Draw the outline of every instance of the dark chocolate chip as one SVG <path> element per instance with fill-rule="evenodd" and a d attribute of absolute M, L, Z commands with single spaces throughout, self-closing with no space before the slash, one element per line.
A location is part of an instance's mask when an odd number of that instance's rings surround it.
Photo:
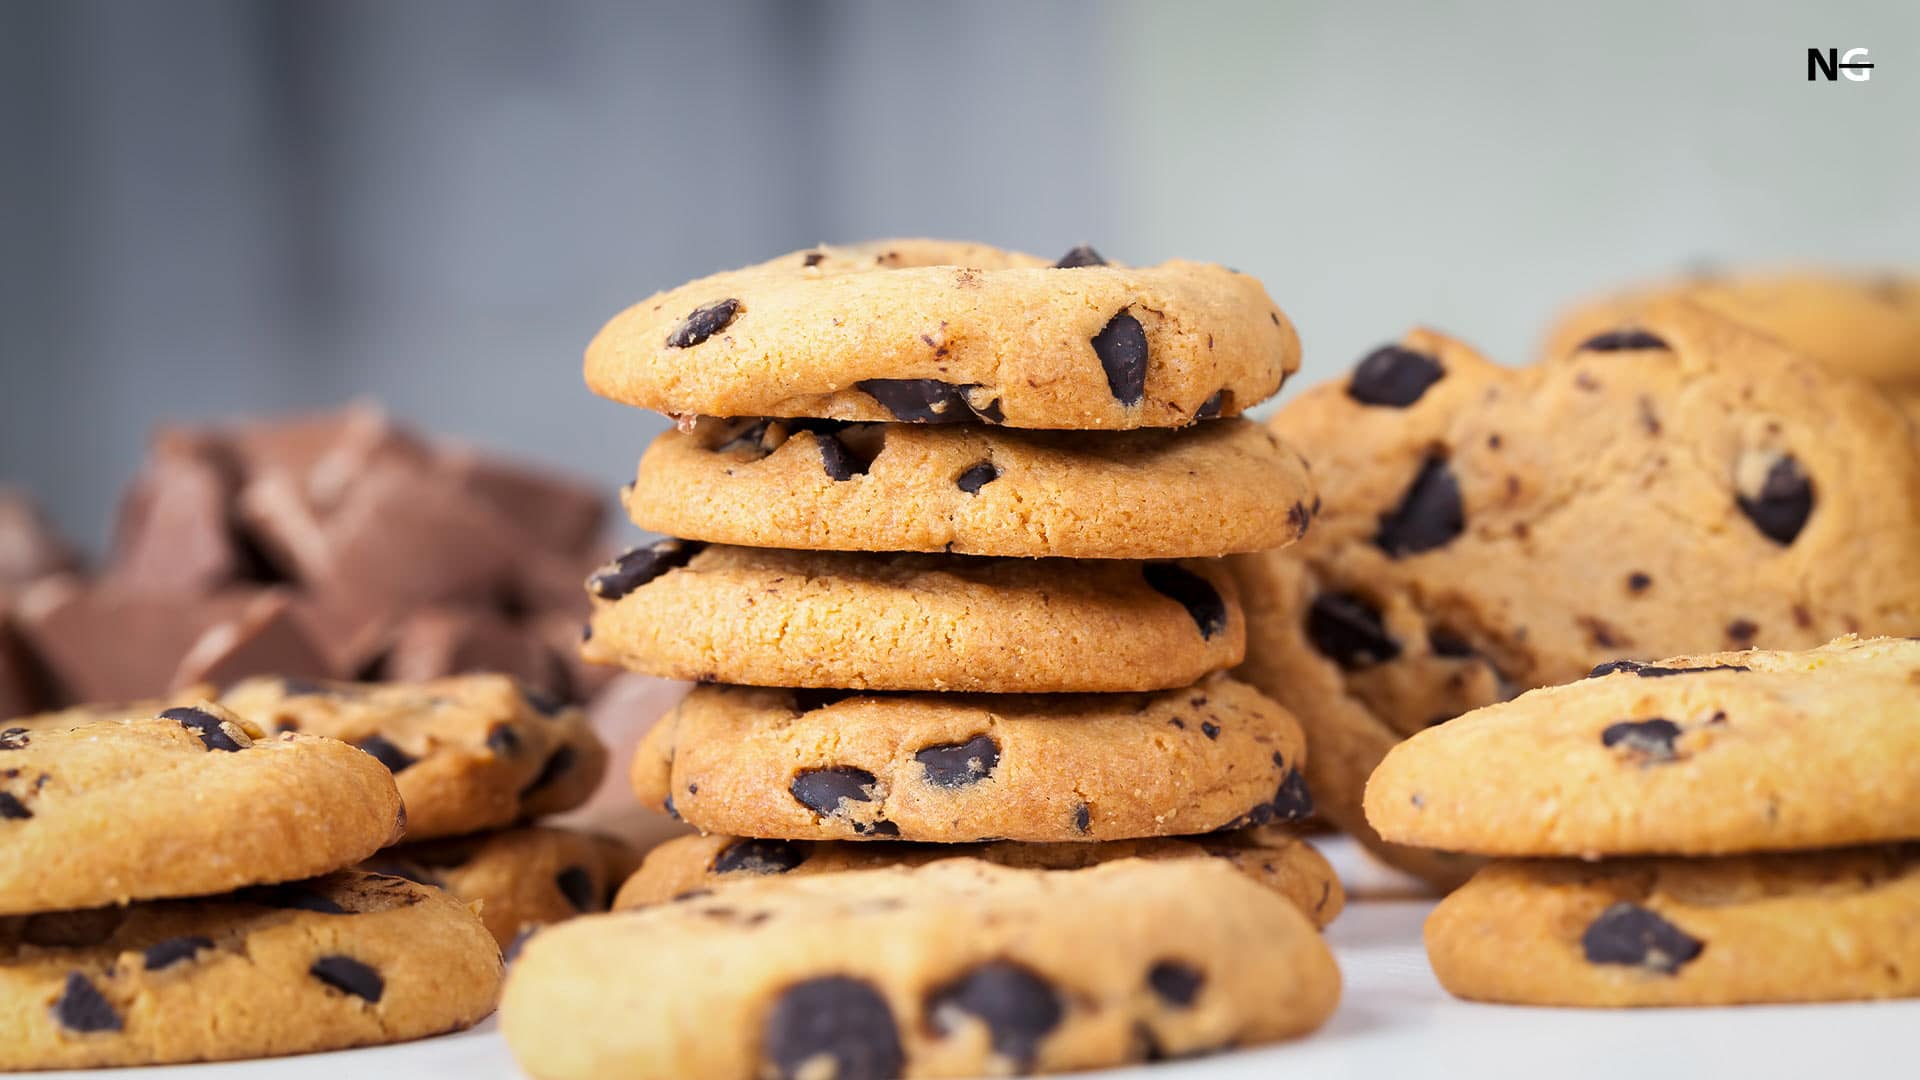
<path fill-rule="evenodd" d="M 555 877 L 555 885 L 576 911 L 585 912 L 592 910 L 596 905 L 596 897 L 591 876 L 585 868 L 578 866 L 569 866 L 558 872 Z"/>
<path fill-rule="evenodd" d="M 1335 592 L 1318 595 L 1310 606 L 1306 622 L 1306 633 L 1316 650 L 1333 660 L 1342 668 L 1352 670 L 1393 660 L 1401 654 L 1401 645 L 1387 632 L 1380 612 L 1356 594 Z"/>
<path fill-rule="evenodd" d="M 1114 316 L 1099 333 L 1091 339 L 1092 347 L 1104 369 L 1111 395 L 1123 405 L 1132 407 L 1143 399 L 1148 367 L 1148 346 L 1143 327 L 1135 317 L 1124 310 Z"/>
<path fill-rule="evenodd" d="M 1431 650 L 1435 655 L 1455 659 L 1473 658 L 1477 654 L 1470 642 L 1460 635 L 1444 627 L 1437 627 L 1429 631 L 1428 639 Z"/>
<path fill-rule="evenodd" d="M 1092 247 L 1087 245 L 1081 245 L 1075 247 L 1063 256 L 1054 264 L 1055 268 L 1075 268 L 1107 265 L 1107 261 Z"/>
<path fill-rule="evenodd" d="M 1396 508 L 1380 517 L 1375 545 L 1394 558 L 1443 547 L 1461 534 L 1465 527 L 1464 512 L 1458 482 L 1446 459 L 1437 455 L 1428 457 Z"/>
<path fill-rule="evenodd" d="M 779 1080 L 799 1080 L 803 1077 L 831 1077 L 835 1080 L 892 1080 L 905 1072 L 906 1058 L 893 1014 L 883 995 L 865 981 L 836 974 L 802 981 L 783 990 L 770 1010 L 761 1037 L 761 1053 Z M 765 1076 L 766 1068 L 754 1070 Z"/>
<path fill-rule="evenodd" d="M 1222 389 L 1217 391 L 1202 403 L 1194 415 L 1195 420 L 1208 420 L 1220 417 L 1232 401 L 1232 391 Z"/>
<path fill-rule="evenodd" d="M 161 970 L 181 962 L 191 960 L 197 953 L 214 948 L 212 940 L 205 936 L 189 935 L 165 939 L 146 948 L 142 953 L 144 968 L 149 971 Z"/>
<path fill-rule="evenodd" d="M 809 268 L 816 267 L 824 260 L 825 256 L 823 252 L 814 251 L 806 253 L 803 258 L 803 266 Z"/>
<path fill-rule="evenodd" d="M 397 774 L 416 763 L 417 759 L 383 737 L 378 735 L 372 735 L 354 744 L 378 760 L 392 772 Z"/>
<path fill-rule="evenodd" d="M 1228 611 L 1224 600 L 1211 582 L 1174 562 L 1148 562 L 1143 565 L 1143 575 L 1150 587 L 1185 607 L 1205 641 L 1225 630 L 1228 620 Z"/>
<path fill-rule="evenodd" d="M 672 795 L 668 795 L 664 799 L 662 808 L 664 813 L 671 819 L 677 821 L 683 820 L 677 809 L 674 799 Z"/>
<path fill-rule="evenodd" d="M 522 698 L 539 714 L 548 717 L 556 716 L 564 709 L 566 702 L 559 697 L 540 689 L 531 687 L 521 687 Z"/>
<path fill-rule="evenodd" d="M 1777 459 L 1770 468 L 1759 492 L 1751 498 L 1744 494 L 1735 494 L 1739 508 L 1763 535 L 1782 545 L 1791 544 L 1804 527 L 1815 506 L 1815 493 L 1811 482 L 1792 455 Z"/>
<path fill-rule="evenodd" d="M 1683 731 L 1675 722 L 1663 718 L 1653 718 L 1642 721 L 1621 721 L 1608 726 L 1601 732 L 1601 740 L 1604 746 L 1611 748 L 1616 746 L 1654 761 L 1672 761 L 1678 757 L 1674 744 Z"/>
<path fill-rule="evenodd" d="M 563 745 L 555 750 L 547 759 L 538 773 L 519 793 L 522 798 L 528 797 L 549 785 L 572 768 L 576 758 L 576 753 L 572 747 Z"/>
<path fill-rule="evenodd" d="M 100 991 L 81 972 L 75 971 L 68 975 L 62 993 L 53 1006 L 54 1016 L 60 1025 L 70 1031 L 84 1033 L 122 1030 L 122 1019 Z"/>
<path fill-rule="evenodd" d="M 1587 340 L 1579 346 L 1579 351 L 1605 352 L 1643 350 L 1665 350 L 1670 348 L 1663 339 L 1647 331 L 1635 328 L 1629 328 L 1602 333 Z"/>
<path fill-rule="evenodd" d="M 169 708 L 161 713 L 160 718 L 174 721 L 197 734 L 207 749 L 234 752 L 242 750 L 243 746 L 235 740 L 222 728 L 220 718 L 201 709 L 190 707 Z"/>
<path fill-rule="evenodd" d="M 596 570 L 587 583 L 588 590 L 601 599 L 618 600 L 671 570 L 685 565 L 704 547 L 704 543 L 669 538 L 624 552 L 612 562 Z"/>
<path fill-rule="evenodd" d="M 737 839 L 719 852 L 710 865 L 710 872 L 717 874 L 745 873 L 750 874 L 765 874 L 784 873 L 796 868 L 806 861 L 809 851 L 798 842 L 773 839 L 749 839 Z"/>
<path fill-rule="evenodd" d="M 31 819 L 34 815 L 19 798 L 8 792 L 0 791 L 0 820 L 24 820 Z"/>
<path fill-rule="evenodd" d="M 666 339 L 667 347 L 686 348 L 700 344 L 732 323 L 739 313 L 739 300 L 730 298 L 714 302 L 695 309 Z"/>
<path fill-rule="evenodd" d="M 1363 404 L 1376 406 L 1407 407 L 1417 402 L 1432 385 L 1444 377 L 1445 371 L 1435 357 L 1399 345 L 1389 344 L 1374 350 L 1357 365 L 1348 383 L 1347 392 L 1351 398 Z"/>
<path fill-rule="evenodd" d="M 1580 939 L 1588 963 L 1635 966 L 1665 975 L 1672 975 L 1703 952 L 1704 944 L 1650 910 L 1631 903 L 1619 902 L 1609 907 L 1588 926 Z"/>
<path fill-rule="evenodd" d="M 899 421 L 925 423 L 949 423 L 981 420 L 998 424 L 1005 417 L 997 401 L 976 409 L 969 401 L 967 393 L 979 384 L 954 384 L 931 379 L 868 379 L 855 382 L 855 388 L 873 397 Z"/>
<path fill-rule="evenodd" d="M 841 439 L 831 434 L 816 434 L 815 439 L 821 454 L 824 472 L 833 481 L 842 482 L 867 472 L 871 462 L 854 453 Z"/>
<path fill-rule="evenodd" d="M 1759 632 L 1758 624 L 1750 620 L 1742 618 L 1738 618 L 1729 622 L 1726 628 L 1726 632 L 1729 638 L 1749 645 Z"/>
<path fill-rule="evenodd" d="M 1210 740 L 1217 740 L 1220 730 L 1219 726 L 1210 722 L 1202 721 L 1200 725 L 1203 734 Z"/>
<path fill-rule="evenodd" d="M 494 725 L 488 729 L 484 744 L 498 756 L 512 756 L 518 753 L 522 745 L 521 739 L 513 725 L 503 722 Z"/>
<path fill-rule="evenodd" d="M 0 731 L 0 751 L 21 749 L 29 745 L 30 740 L 27 728 L 15 727 Z"/>
<path fill-rule="evenodd" d="M 1651 586 L 1652 578 L 1647 573 L 1635 571 L 1629 574 L 1626 581 L 1627 587 L 1630 592 L 1637 594 L 1643 592 Z"/>
<path fill-rule="evenodd" d="M 1314 805 L 1304 775 L 1296 768 L 1288 770 L 1279 787 L 1271 805 L 1272 815 L 1269 820 L 1290 822 L 1306 820 L 1314 814 Z"/>
<path fill-rule="evenodd" d="M 1090 805 L 1084 802 L 1077 805 L 1074 812 L 1074 824 L 1077 831 L 1082 834 L 1090 833 L 1091 815 Z"/>
<path fill-rule="evenodd" d="M 1025 1070 L 1037 1059 L 1040 1043 L 1061 1023 L 1066 1011 L 1059 995 L 1048 981 L 1027 968 L 1011 961 L 1003 960 L 985 963 L 962 977 L 935 989 L 929 996 L 925 1012 L 931 1028 L 945 1036 L 960 1027 L 958 1015 L 971 1017 L 985 1024 L 993 1051 Z"/>
<path fill-rule="evenodd" d="M 895 822 L 884 820 L 878 820 L 869 824 L 854 822 L 854 829 L 857 834 L 874 836 L 895 837 L 900 835 L 899 826 Z"/>
<path fill-rule="evenodd" d="M 969 467 L 958 476 L 956 486 L 962 491 L 968 494 L 977 494 L 983 487 L 997 479 L 1000 473 L 997 467 L 989 461 L 982 461 Z"/>
<path fill-rule="evenodd" d="M 329 897 L 311 890 L 305 883 L 295 882 L 245 888 L 236 894 L 244 901 L 271 908 L 290 910 L 298 910 L 331 915 L 345 915 L 350 913 Z"/>
<path fill-rule="evenodd" d="M 1669 677 L 1713 671 L 1747 672 L 1751 669 L 1744 665 L 1719 664 L 1690 668 L 1661 666 L 1623 659 L 1603 663 L 1593 668 L 1586 677 L 1601 677 L 1617 673 L 1628 673 L 1641 677 Z"/>
<path fill-rule="evenodd" d="M 1155 994 L 1169 1004 L 1184 1008 L 1192 1004 L 1205 982 L 1204 973 L 1189 965 L 1175 961 L 1160 961 L 1153 965 L 1148 974 L 1148 984 Z"/>
<path fill-rule="evenodd" d="M 342 955 L 328 955 L 318 959 L 308 968 L 311 975 L 331 987 L 344 993 L 361 998 L 370 1003 L 378 1003 L 383 995 L 384 981 L 376 969 L 358 960 Z"/>
<path fill-rule="evenodd" d="M 998 744 L 991 736 L 983 734 L 962 743 L 931 746 L 916 752 L 915 759 L 924 767 L 927 781 L 936 786 L 946 788 L 962 788 L 979 782 L 990 776 L 999 762 L 1000 752 Z"/>
<path fill-rule="evenodd" d="M 875 798 L 872 789 L 877 779 L 872 773 L 853 767 L 825 767 L 800 770 L 790 783 L 790 794 L 803 805 L 823 816 L 837 816 L 843 813 L 842 802 L 871 802 Z"/>

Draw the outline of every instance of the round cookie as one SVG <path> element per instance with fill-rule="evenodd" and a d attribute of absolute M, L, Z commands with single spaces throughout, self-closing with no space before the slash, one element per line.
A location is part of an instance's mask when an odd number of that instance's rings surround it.
<path fill-rule="evenodd" d="M 87 908 L 145 899 L 224 892 L 242 886 L 304 878 L 351 864 L 400 837 L 406 818 L 391 775 L 365 754 L 332 739 L 290 734 L 273 737 L 216 705 L 205 702 L 149 717 L 79 724 L 23 719 L 0 728 L 0 915 Z"/>
<path fill-rule="evenodd" d="M 266 677 L 244 680 L 223 694 L 220 702 L 270 730 L 299 731 L 339 739 L 360 747 L 391 769 L 409 812 L 408 839 L 421 840 L 498 828 L 526 818 L 565 811 L 584 803 L 604 774 L 607 753 L 580 710 L 523 689 L 507 676 L 477 673 L 406 684 L 322 683 Z"/>
<path fill-rule="evenodd" d="M 803 875 L 919 865 L 952 858 L 969 858 L 1021 869 L 1076 870 L 1123 859 L 1220 859 L 1292 901 L 1320 928 L 1332 923 L 1344 906 L 1346 896 L 1330 864 L 1312 845 L 1277 825 L 1193 837 L 1086 843 L 1037 844 L 1009 842 L 978 844 L 916 844 L 901 842 L 812 842 L 710 835 L 681 837 L 656 847 L 619 890 L 613 905 L 618 911 L 672 901 L 693 892 L 775 875 Z"/>
<path fill-rule="evenodd" d="M 621 493 L 630 518 L 642 528 L 672 536 L 719 543 L 815 550 L 911 551 L 1018 557 L 1153 558 L 1207 557 L 1287 545 L 1306 532 L 1315 498 L 1313 481 L 1300 454 L 1250 420 L 1220 420 L 1183 432 L 1058 433 L 1009 431 L 972 425 L 927 427 L 893 424 L 841 425 L 829 422 L 724 421 L 702 416 L 686 430 L 670 430 L 657 438 L 640 461 L 637 481 Z"/>
<path fill-rule="evenodd" d="M 1843 633 L 1920 633 L 1920 440 L 1887 398 L 1855 380 L 1836 378 L 1749 331 L 1681 303 L 1648 310 L 1641 347 L 1598 347 L 1526 369 L 1498 368 L 1451 339 L 1423 330 L 1373 354 L 1348 379 L 1311 389 L 1275 415 L 1272 424 L 1310 457 L 1325 500 L 1309 537 L 1291 549 L 1233 560 L 1248 621 L 1247 660 L 1237 672 L 1298 715 L 1314 749 L 1307 776 L 1327 817 L 1368 841 L 1389 860 L 1444 884 L 1459 881 L 1467 864 L 1378 845 L 1359 811 L 1363 782 L 1391 744 L 1450 717 L 1532 687 L 1573 681 L 1600 662 L 1742 647 L 1808 648 Z"/>
<path fill-rule="evenodd" d="M 1833 847 L 1920 837 L 1920 705 L 1914 690 L 1920 675 L 1920 640 L 1848 638 L 1805 652 L 1748 651 L 1605 665 L 1585 681 L 1531 691 L 1514 700 L 1482 708 L 1393 747 L 1368 784 L 1364 806 L 1371 826 L 1392 842 L 1491 855 L 1553 855 L 1712 854 Z"/>
<path fill-rule="evenodd" d="M 539 926 L 606 909 L 613 891 L 637 868 L 639 857 L 630 846 L 609 836 L 576 830 L 537 826 L 399 846 L 385 850 L 360 864 L 361 870 L 400 877 L 444 890 L 468 905 L 477 904 L 480 918 L 499 944 L 505 948 L 519 935 Z"/>
<path fill-rule="evenodd" d="M 492 1011 L 503 973 L 498 948 L 469 909 L 440 893 L 396 878 L 342 871 L 325 877 L 211 897 L 0 919 L 0 1053 L 0 1069 L 86 1068 L 255 1058 L 403 1041 L 468 1027 Z"/>
<path fill-rule="evenodd" d="M 1588 1007 L 1687 1006 L 1862 1000 L 1920 996 L 1920 850 L 1910 846 L 1711 859 L 1640 859 L 1587 863 L 1559 860 L 1497 861 L 1440 903 L 1426 922 L 1425 937 L 1431 965 L 1443 986 L 1457 996 L 1479 1001 Z"/>
<path fill-rule="evenodd" d="M 1077 871 L 1037 872 L 960 859 L 920 867 L 762 880 L 672 904 L 575 920 L 534 936 L 513 968 L 502 1002 L 502 1035 L 521 1066 L 548 1080 L 611 1076 L 873 1080 L 897 1076 L 966 1076 L 1065 1071 L 1192 1055 L 1300 1036 L 1322 1024 L 1338 1003 L 1340 975 L 1321 936 L 1295 906 L 1229 867 L 1208 862 L 1124 860 Z M 677 972 L 676 978 L 633 978 L 635 970 Z"/>
<path fill-rule="evenodd" d="M 987 559 L 969 556 L 819 552 L 703 545 L 670 540 L 628 552 L 595 574 L 587 583 L 593 606 L 583 658 L 668 678 L 752 685 L 922 691 L 1043 692 L 1142 691 L 1182 686 L 1241 661 L 1245 632 L 1236 589 L 1223 563 L 1211 560 L 1164 561 Z"/>
<path fill-rule="evenodd" d="M 896 839 L 933 842 L 983 841 L 1078 842 L 1206 833 L 1226 827 L 1303 819 L 1313 808 L 1299 768 L 1305 754 L 1298 724 L 1282 709 L 1246 685 L 1214 675 L 1189 688 L 1135 695 L 877 695 L 714 686 L 698 686 L 648 733 L 634 759 L 631 778 L 642 803 L 680 817 L 702 831 L 788 839 Z"/>
<path fill-rule="evenodd" d="M 976 244 L 904 239 L 796 252 L 753 267 L 717 274 L 650 297 L 613 318 L 586 349 L 585 381 L 600 396 L 674 415 L 777 416 L 927 423 L 979 421 L 1019 428 L 1068 429 L 1170 428 L 1237 413 L 1271 396 L 1299 363 L 1298 335 L 1255 279 L 1215 265 L 1175 261 L 1144 269 L 1108 264 L 1089 249 L 1078 249 L 1060 264 Z"/>

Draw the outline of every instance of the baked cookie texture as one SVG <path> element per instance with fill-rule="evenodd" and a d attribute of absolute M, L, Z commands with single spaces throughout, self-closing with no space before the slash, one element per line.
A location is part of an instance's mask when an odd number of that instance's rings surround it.
<path fill-rule="evenodd" d="M 699 890 L 759 880 L 770 875 L 805 875 L 912 866 L 965 857 L 1019 869 L 1077 870 L 1123 859 L 1168 860 L 1218 859 L 1289 899 L 1320 928 L 1332 923 L 1344 906 L 1346 896 L 1330 864 L 1311 844 L 1280 826 L 1265 826 L 1195 837 L 1085 843 L 1036 844 L 1009 842 L 978 844 L 920 844 L 880 841 L 862 843 L 798 841 L 710 835 L 679 837 L 655 848 L 620 888 L 613 907 L 622 910 L 670 902 Z"/>
<path fill-rule="evenodd" d="M 1181 432 L 1026 432 L 974 425 L 841 424 L 702 417 L 656 438 L 640 461 L 636 482 L 621 493 L 629 515 L 640 528 L 687 539 L 752 546 L 829 550 L 941 552 L 1012 557 L 1111 558 L 1207 557 L 1287 545 L 1307 531 L 1316 494 L 1301 454 L 1250 420 L 1216 420 Z"/>
<path fill-rule="evenodd" d="M 888 695 L 698 686 L 648 733 L 633 761 L 632 783 L 643 804 L 675 815 L 703 831 L 791 839 L 895 839 L 932 842 L 983 841 L 1078 842 L 1206 833 L 1223 828 L 1303 819 L 1313 808 L 1300 768 L 1305 754 L 1299 726 L 1286 711 L 1243 683 L 1215 675 L 1189 688 L 1135 695 Z"/>
<path fill-rule="evenodd" d="M 392 877 L 346 872 L 219 896 L 0 919 L 0 1064 L 0 1069 L 86 1068 L 255 1058 L 402 1041 L 468 1027 L 491 1012 L 503 977 L 499 950 L 471 910 L 440 892 Z"/>
<path fill-rule="evenodd" d="M 394 876 L 441 889 L 476 909 L 485 926 L 502 948 L 539 926 L 606 909 L 614 892 L 639 864 L 638 852 L 621 840 L 592 832 L 548 826 L 533 826 L 463 837 L 400 845 L 380 852 L 360 864 L 361 870 Z"/>
<path fill-rule="evenodd" d="M 1244 621 L 1232 578 L 1219 560 L 1154 561 L 986 559 L 966 556 L 809 552 L 669 542 L 630 551 L 595 574 L 587 586 L 593 605 L 584 658 L 668 678 L 765 686 L 937 691 L 1038 692 L 1138 691 L 1182 686 L 1240 661 L 1244 652 Z"/>
<path fill-rule="evenodd" d="M 477 674 L 397 684 L 315 682 L 264 677 L 245 680 L 222 694 L 220 702 L 270 731 L 297 731 L 342 740 L 366 751 L 391 770 L 408 810 L 408 839 L 421 840 L 503 827 L 523 819 L 572 809 L 586 800 L 605 772 L 607 752 L 579 709 L 524 689 L 504 675 Z"/>
<path fill-rule="evenodd" d="M 1297 333 L 1255 279 L 1215 265 L 1177 261 L 1143 269 L 1107 264 L 1087 248 L 1066 265 L 976 244 L 903 239 L 795 252 L 752 267 L 719 273 L 650 297 L 617 315 L 586 349 L 585 382 L 602 397 L 675 415 L 780 416 L 921 423 L 978 421 L 1018 428 L 1111 429 L 1183 427 L 1199 419 L 1234 415 L 1272 395 L 1300 362 Z"/>
<path fill-rule="evenodd" d="M 1920 911 L 1920 853 L 1910 846 L 1702 859 L 1630 859 L 1591 863 L 1562 860 L 1500 861 L 1489 866 L 1439 904 L 1426 923 L 1425 940 L 1433 969 L 1447 991 L 1472 1000 L 1562 1006 L 1691 1006 L 1880 999 L 1920 995 L 1920 935 L 1914 932 L 1915 911 Z"/>
<path fill-rule="evenodd" d="M 1308 390 L 1271 422 L 1310 457 L 1324 500 L 1310 536 L 1293 548 L 1234 559 L 1248 621 L 1248 659 L 1236 672 L 1299 716 L 1314 748 L 1307 775 L 1325 815 L 1395 863 L 1445 885 L 1464 879 L 1471 862 L 1381 845 L 1360 813 L 1364 780 L 1395 742 L 1458 714 L 1534 687 L 1574 681 L 1600 662 L 1739 647 L 1808 648 L 1845 633 L 1920 633 L 1920 452 L 1914 429 L 1883 394 L 1794 357 L 1769 340 L 1684 302 L 1649 305 L 1636 332 L 1527 369 L 1500 369 L 1448 337 L 1420 330 L 1368 357 L 1348 380 Z"/>
<path fill-rule="evenodd" d="M 338 740 L 288 733 L 275 737 L 219 706 L 204 702 L 141 718 L 81 723 L 24 718 L 0 727 L 0 915 L 80 909 L 147 899 L 220 893 L 243 886 L 309 877 L 349 865 L 399 838 L 407 821 L 392 777 L 377 761 Z"/>
<path fill-rule="evenodd" d="M 1649 854 L 1707 854 L 1836 847 L 1920 836 L 1920 700 L 1920 640 L 1848 638 L 1805 652 L 1746 651 L 1607 665 L 1581 682 L 1531 691 L 1512 701 L 1488 706 L 1403 742 L 1389 752 L 1367 786 L 1365 808 L 1371 826 L 1392 842 L 1493 855 L 1603 856 Z"/>
<path fill-rule="evenodd" d="M 596 1077 L 836 1077 L 845 1080 L 1066 1071 L 1195 1054 L 1295 1037 L 1319 1026 L 1336 1006 L 1341 979 L 1323 940 L 1295 906 L 1223 864 L 1126 860 L 1077 871 L 1037 873 L 959 858 L 916 868 L 768 879 L 667 905 L 577 920 L 535 935 L 513 967 L 502 1004 L 502 1032 L 520 1065 L 544 1080 Z M 640 968 L 681 973 L 674 979 L 633 979 Z"/>

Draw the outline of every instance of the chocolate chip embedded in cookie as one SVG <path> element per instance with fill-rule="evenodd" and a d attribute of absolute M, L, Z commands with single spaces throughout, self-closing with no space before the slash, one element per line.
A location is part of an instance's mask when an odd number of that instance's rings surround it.
<path fill-rule="evenodd" d="M 483 922 L 502 948 L 534 928 L 588 913 L 604 911 L 614 890 L 638 865 L 638 855 L 626 843 L 600 834 L 546 826 L 537 826 L 398 846 L 382 851 L 359 865 L 362 870 L 401 877 L 443 889 L 467 904 L 477 904 Z"/>

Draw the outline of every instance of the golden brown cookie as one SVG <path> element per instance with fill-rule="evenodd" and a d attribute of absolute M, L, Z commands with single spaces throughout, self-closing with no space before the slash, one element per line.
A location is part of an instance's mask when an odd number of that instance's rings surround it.
<path fill-rule="evenodd" d="M 794 839 L 892 838 L 930 842 L 1007 841 L 1071 842 L 1195 834 L 1246 824 L 1299 820 L 1312 811 L 1300 768 L 1304 753 L 1298 725 L 1286 712 L 1246 685 L 1213 675 L 1190 688 L 1134 695 L 889 695 L 698 686 L 648 733 L 635 757 L 631 779 L 643 803 L 676 815 L 703 831 Z"/>
<path fill-rule="evenodd" d="M 1236 665 L 1244 653 L 1244 622 L 1231 578 L 1219 560 L 1158 561 L 989 559 L 969 556 L 812 552 L 717 546 L 669 540 L 628 551 L 588 580 L 593 608 L 584 659 L 670 678 L 751 685 L 896 690 L 1010 692 L 1143 691 L 1188 685 L 1209 672 Z"/>
<path fill-rule="evenodd" d="M 502 1003 L 502 1033 L 521 1067 L 548 1080 L 606 1077 L 789 1078 L 1002 1075 L 1073 1070 L 1192 1055 L 1295 1037 L 1320 1026 L 1337 1005 L 1341 978 L 1326 944 L 1295 906 L 1226 866 L 1203 860 L 1124 860 L 1083 870 L 1040 872 L 959 859 L 918 867 L 767 879 L 672 904 L 575 920 L 534 936 L 513 968 Z M 635 978 L 637 970 L 675 972 L 674 978 Z"/>
<path fill-rule="evenodd" d="M 475 905 L 484 924 L 502 948 L 530 929 L 586 913 L 605 911 L 613 891 L 636 869 L 640 859 L 632 847 L 609 836 L 572 829 L 538 826 L 398 846 L 382 851 L 360 864 L 363 870 L 400 877 L 447 891 L 464 903 Z"/>
<path fill-rule="evenodd" d="M 586 350 L 585 379 L 595 394 L 676 415 L 781 416 L 922 423 L 985 422 L 1018 428 L 1113 429 L 1181 427 L 1208 417 L 1233 415 L 1271 396 L 1299 363 L 1298 336 L 1255 279 L 1220 266 L 1179 261 L 1141 269 L 1109 264 L 1085 248 L 1060 264 L 976 244 L 904 239 L 796 252 L 753 267 L 716 274 L 650 297 L 612 319 Z"/>

